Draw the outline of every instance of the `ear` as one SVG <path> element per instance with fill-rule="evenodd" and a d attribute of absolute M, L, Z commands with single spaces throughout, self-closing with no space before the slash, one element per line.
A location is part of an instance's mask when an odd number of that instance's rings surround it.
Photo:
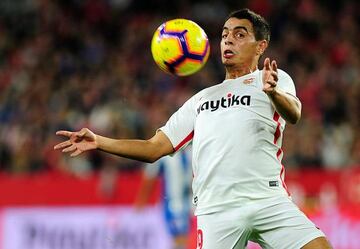
<path fill-rule="evenodd" d="M 262 40 L 258 42 L 257 49 L 257 55 L 260 55 L 261 56 L 265 51 L 268 46 L 268 41 L 264 40 Z"/>

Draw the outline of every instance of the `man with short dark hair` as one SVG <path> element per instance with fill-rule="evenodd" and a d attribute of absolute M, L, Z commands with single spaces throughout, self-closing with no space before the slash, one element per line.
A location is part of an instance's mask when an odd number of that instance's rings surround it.
<path fill-rule="evenodd" d="M 97 135 L 85 128 L 78 132 L 60 131 L 56 134 L 66 136 L 70 139 L 54 147 L 75 156 L 85 151 L 95 149 L 133 159 L 152 162 L 163 156 L 177 152 L 192 141 L 193 155 L 193 184 L 194 200 L 198 222 L 198 249 L 218 249 L 245 248 L 249 240 L 259 243 L 263 248 L 286 249 L 326 249 L 331 248 L 324 235 L 291 201 L 284 180 L 284 166 L 280 163 L 284 153 L 281 148 L 283 133 L 286 121 L 294 125 L 301 117 L 301 103 L 297 97 L 293 81 L 288 74 L 277 68 L 276 61 L 265 58 L 263 70 L 258 69 L 259 59 L 268 46 L 270 38 L 270 29 L 268 23 L 262 17 L 247 9 L 243 9 L 230 14 L 223 27 L 221 43 L 221 58 L 226 71 L 225 80 L 220 84 L 204 89 L 189 99 L 150 140 L 141 140 L 111 139 Z"/>

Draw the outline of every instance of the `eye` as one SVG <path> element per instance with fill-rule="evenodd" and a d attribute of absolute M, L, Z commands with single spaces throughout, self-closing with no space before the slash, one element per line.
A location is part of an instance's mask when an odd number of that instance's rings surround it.
<path fill-rule="evenodd" d="M 227 34 L 222 34 L 222 39 L 225 39 L 227 36 Z"/>
<path fill-rule="evenodd" d="M 243 33 L 239 32 L 238 33 L 237 32 L 235 36 L 239 38 L 244 38 L 245 36 Z"/>

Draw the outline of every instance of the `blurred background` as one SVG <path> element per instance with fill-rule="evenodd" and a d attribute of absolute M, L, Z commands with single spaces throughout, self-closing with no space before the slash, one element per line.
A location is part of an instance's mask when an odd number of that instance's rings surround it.
<path fill-rule="evenodd" d="M 169 2 L 164 0 L 140 1 L 131 0 L 0 0 L 0 249 L 103 248 L 146 248 L 170 249 L 171 239 L 166 230 L 160 205 L 163 197 L 160 178 L 149 200 L 147 208 L 141 211 L 132 208 L 141 185 L 143 164 L 97 152 L 87 153 L 73 160 L 52 149 L 61 139 L 55 136 L 55 131 L 61 129 L 77 130 L 82 127 L 89 127 L 99 134 L 119 138 L 148 138 L 192 95 L 204 88 L 221 82 L 224 78 L 224 70 L 220 62 L 219 43 L 224 19 L 232 11 L 246 6 L 264 16 L 271 23 L 272 37 L 266 56 L 277 60 L 279 68 L 288 72 L 295 81 L 298 96 L 303 104 L 302 119 L 296 126 L 288 125 L 285 131 L 283 163 L 286 169 L 286 182 L 295 201 L 328 236 L 336 249 L 360 249 L 360 213 L 360 2 L 355 0 L 306 0 L 198 1 L 182 0 Z M 192 19 L 205 30 L 211 43 L 211 55 L 205 67 L 193 76 L 181 78 L 165 74 L 156 66 L 151 57 L 150 44 L 153 32 L 164 21 L 179 17 Z M 189 248 L 195 248 L 196 235 L 192 225 Z"/>

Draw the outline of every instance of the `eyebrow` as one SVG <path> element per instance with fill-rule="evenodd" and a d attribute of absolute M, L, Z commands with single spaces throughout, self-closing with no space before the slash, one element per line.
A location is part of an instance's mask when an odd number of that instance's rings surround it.
<path fill-rule="evenodd" d="M 247 28 L 244 26 L 237 26 L 233 28 L 233 30 L 242 29 L 246 31 L 248 33 L 249 33 Z M 225 25 L 223 28 L 223 32 L 225 30 L 229 30 L 229 27 L 228 29 Z"/>

